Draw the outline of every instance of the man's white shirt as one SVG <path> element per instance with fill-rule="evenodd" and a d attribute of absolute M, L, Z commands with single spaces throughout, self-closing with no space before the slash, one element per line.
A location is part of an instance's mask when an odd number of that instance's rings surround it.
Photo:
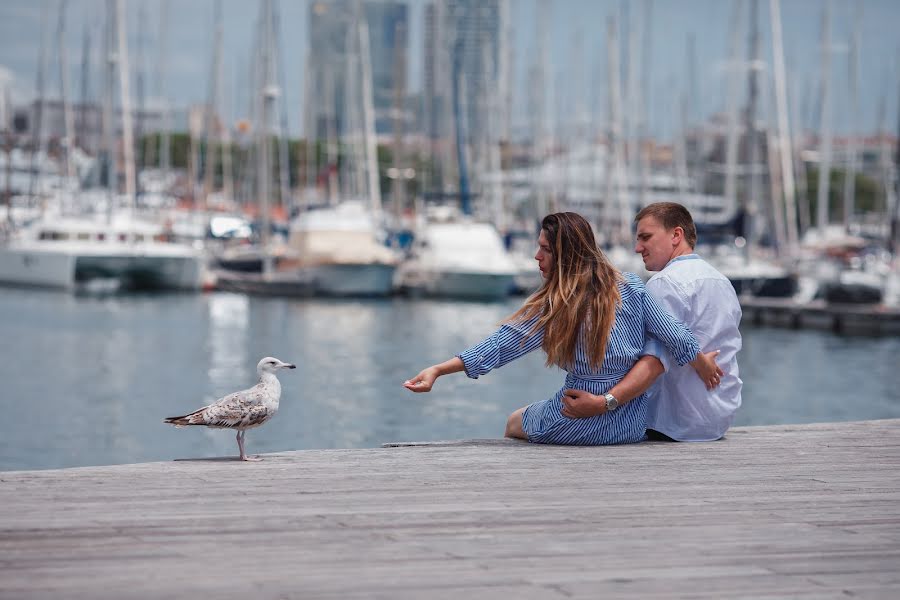
<path fill-rule="evenodd" d="M 691 365 L 678 366 L 658 341 L 650 339 L 644 353 L 660 357 L 666 371 L 649 390 L 648 427 L 679 441 L 709 441 L 721 438 L 733 422 L 734 414 L 741 404 L 741 382 L 736 357 L 742 343 L 739 326 L 742 313 L 734 288 L 729 280 L 696 254 L 678 256 L 648 280 L 646 288 L 662 307 L 689 327 L 697 339 L 703 352 L 721 350 L 716 362 L 725 372 L 717 389 L 708 392 Z"/>

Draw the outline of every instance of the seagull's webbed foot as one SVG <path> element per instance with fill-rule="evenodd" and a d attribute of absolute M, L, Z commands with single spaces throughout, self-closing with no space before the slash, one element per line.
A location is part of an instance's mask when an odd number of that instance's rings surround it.
<path fill-rule="evenodd" d="M 240 460 L 247 462 L 261 462 L 263 459 L 260 457 L 255 455 L 253 456 L 247 456 L 245 455 L 240 457 Z"/>

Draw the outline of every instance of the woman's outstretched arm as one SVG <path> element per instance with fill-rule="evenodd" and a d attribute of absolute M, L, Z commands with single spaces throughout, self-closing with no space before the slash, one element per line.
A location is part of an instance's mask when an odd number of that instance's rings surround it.
<path fill-rule="evenodd" d="M 543 330 L 534 328 L 537 317 L 527 321 L 507 323 L 503 325 L 489 337 L 445 362 L 426 368 L 415 377 L 404 382 L 404 387 L 415 392 L 425 392 L 430 391 L 436 379 L 442 375 L 463 371 L 471 378 L 477 378 L 522 356 L 539 347 L 543 338 Z"/>
<path fill-rule="evenodd" d="M 458 356 L 441 363 L 427 368 L 423 370 L 416 376 L 404 382 L 403 386 L 415 393 L 430 392 L 436 380 L 439 376 L 461 371 L 465 368 L 462 360 Z"/>

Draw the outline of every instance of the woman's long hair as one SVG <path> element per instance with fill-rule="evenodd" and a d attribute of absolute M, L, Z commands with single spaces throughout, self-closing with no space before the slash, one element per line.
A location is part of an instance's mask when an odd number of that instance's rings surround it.
<path fill-rule="evenodd" d="M 584 346 L 590 365 L 599 370 L 603 362 L 609 335 L 614 323 L 616 308 L 621 301 L 618 284 L 622 279 L 621 273 L 611 265 L 597 245 L 591 225 L 580 215 L 570 212 L 549 214 L 542 220 L 542 229 L 551 248 L 554 261 L 553 270 L 549 273 L 540 289 L 529 297 L 521 308 L 504 321 L 511 322 L 539 317 L 533 330 L 544 329 L 542 348 L 546 354 L 546 364 L 568 369 L 574 366 L 579 335 L 583 335 Z"/>

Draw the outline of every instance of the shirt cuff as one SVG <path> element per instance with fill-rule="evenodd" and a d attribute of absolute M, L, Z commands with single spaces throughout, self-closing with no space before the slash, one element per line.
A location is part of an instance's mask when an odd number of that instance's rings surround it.
<path fill-rule="evenodd" d="M 485 364 L 492 348 L 489 339 L 462 352 L 456 355 L 462 360 L 466 374 L 469 378 L 476 379 L 480 376 L 490 372 L 491 368 L 489 365 Z"/>
<path fill-rule="evenodd" d="M 641 353 L 641 356 L 653 356 L 660 360 L 666 373 L 669 371 L 673 365 L 672 357 L 661 342 L 654 337 L 648 336 L 645 341 L 645 344 Z"/>
<path fill-rule="evenodd" d="M 685 351 L 683 355 L 678 358 L 676 364 L 679 366 L 683 366 L 694 360 L 700 352 L 700 347 L 694 336 L 691 343 Z"/>

